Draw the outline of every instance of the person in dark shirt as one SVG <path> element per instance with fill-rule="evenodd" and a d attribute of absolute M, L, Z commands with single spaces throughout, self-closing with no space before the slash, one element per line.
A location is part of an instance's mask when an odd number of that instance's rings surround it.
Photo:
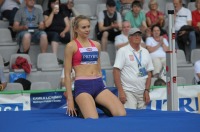
<path fill-rule="evenodd" d="M 108 40 L 114 42 L 115 37 L 120 34 L 121 34 L 122 23 L 122 19 L 120 13 L 116 11 L 116 4 L 114 0 L 107 0 L 106 5 L 106 10 L 99 12 L 98 16 L 98 20 L 97 24 L 95 28 L 95 30 L 97 37 L 98 40 L 101 40 L 102 50 L 102 51 L 106 51 L 107 50 L 107 46 Z"/>
<path fill-rule="evenodd" d="M 59 8 L 60 2 L 59 0 L 49 0 L 48 5 L 48 10 L 47 10 L 43 13 L 44 17 L 44 20 L 46 28 L 45 30 L 47 34 L 48 38 L 48 41 L 51 42 L 52 48 L 53 53 L 57 54 L 58 46 L 59 46 L 59 42 L 66 44 L 70 41 L 70 34 L 69 32 L 70 28 L 70 24 L 68 16 L 62 12 Z"/>

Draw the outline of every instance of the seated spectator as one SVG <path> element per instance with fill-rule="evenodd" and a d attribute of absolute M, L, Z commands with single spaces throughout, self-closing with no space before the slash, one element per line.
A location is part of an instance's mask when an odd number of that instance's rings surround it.
<path fill-rule="evenodd" d="M 188 50 L 185 49 L 189 47 L 189 52 L 185 52 L 186 56 L 186 59 L 189 63 L 190 61 L 191 55 L 191 51 L 196 48 L 196 37 L 195 32 L 194 30 L 188 31 L 187 30 L 188 28 L 189 30 L 191 26 L 192 28 L 192 18 L 191 11 L 188 9 L 182 6 L 182 0 L 173 0 L 175 14 L 175 21 L 174 25 L 175 29 L 177 43 L 176 47 L 185 51 L 188 51 Z M 189 39 L 182 42 L 183 43 L 178 42 L 179 38 L 184 35 L 186 35 L 183 39 L 187 38 Z M 185 27 L 187 28 L 182 29 L 180 28 Z M 178 32 L 179 30 L 179 34 Z"/>
<path fill-rule="evenodd" d="M 146 14 L 146 18 L 147 26 L 150 27 L 154 25 L 160 25 L 158 26 L 163 27 L 165 23 L 164 17 L 164 13 L 158 10 L 158 4 L 157 0 L 150 0 L 148 6 L 149 4 L 149 9 L 150 9 Z"/>
<path fill-rule="evenodd" d="M 132 10 L 132 7 L 131 6 L 134 1 L 139 1 L 141 4 L 143 8 L 144 0 L 120 0 L 121 4 L 120 2 L 120 12 L 122 16 L 123 20 L 125 16 L 125 15 L 128 11 Z"/>
<path fill-rule="evenodd" d="M 196 10 L 192 11 L 192 26 L 196 28 L 198 31 L 200 28 L 200 12 L 199 14 L 200 10 L 200 0 L 196 0 L 195 5 L 196 6 Z"/>
<path fill-rule="evenodd" d="M 120 13 L 119 14 L 116 10 L 116 5 L 114 0 L 107 0 L 106 5 L 106 7 L 107 9 L 99 13 L 98 18 L 98 22 L 96 26 L 96 31 L 97 37 L 100 41 L 101 39 L 102 51 L 106 51 L 107 49 L 107 44 L 108 40 L 114 42 L 115 36 L 119 35 L 121 33 L 122 21 Z"/>
<path fill-rule="evenodd" d="M 142 8 L 142 4 L 138 1 L 134 1 L 131 6 L 132 8 L 132 10 L 126 13 L 125 18 L 125 20 L 130 22 L 131 23 L 131 27 L 134 28 L 139 28 L 142 33 L 144 38 L 146 38 L 146 36 L 150 36 L 149 31 L 147 27 L 145 13 L 141 10 Z"/>
<path fill-rule="evenodd" d="M 195 75 L 195 80 L 196 84 L 200 84 L 200 60 L 196 61 L 194 65 Z"/>
<path fill-rule="evenodd" d="M 3 72 L 3 68 L 0 67 L 0 91 L 2 91 L 6 88 L 7 84 L 7 82 L 5 78 L 5 76 Z"/>
<path fill-rule="evenodd" d="M 131 25 L 129 21 L 124 21 L 122 24 L 122 33 L 121 34 L 116 36 L 115 39 L 115 46 L 117 50 L 120 48 L 129 44 L 128 37 L 128 33 L 131 28 Z M 141 46 L 145 48 L 146 48 L 146 46 L 143 40 L 141 38 Z"/>
<path fill-rule="evenodd" d="M 52 50 L 57 56 L 58 45 L 59 47 L 59 42 L 66 44 L 70 41 L 70 32 L 69 34 L 70 28 L 70 24 L 68 16 L 61 11 L 59 9 L 60 1 L 58 0 L 49 0 L 48 5 L 48 10 L 47 10 L 43 13 L 44 15 L 44 21 L 46 28 L 45 30 L 47 34 L 48 40 L 51 44 L 52 46 Z"/>
<path fill-rule="evenodd" d="M 167 40 L 161 36 L 160 37 L 161 32 L 161 28 L 159 26 L 155 25 L 151 28 L 152 33 L 152 37 L 148 37 L 146 40 L 146 45 L 149 52 L 151 56 L 154 67 L 153 76 L 158 78 L 160 73 L 162 69 L 162 67 L 166 67 L 166 52 L 168 49 L 168 45 L 169 45 Z"/>
<path fill-rule="evenodd" d="M 72 9 L 74 6 L 74 0 L 67 0 L 65 4 L 61 4 L 60 9 L 64 14 L 66 16 L 69 18 L 73 15 L 73 13 Z"/>
<path fill-rule="evenodd" d="M 20 46 L 22 42 L 22 45 L 23 51 L 21 51 L 21 45 L 19 50 L 18 53 L 24 53 L 28 54 L 30 47 L 31 41 L 36 43 L 40 43 L 41 51 L 42 53 L 46 52 L 48 44 L 47 37 L 46 33 L 43 31 L 45 27 L 44 25 L 42 12 L 41 9 L 37 8 L 34 7 L 35 3 L 35 0 L 25 0 L 25 6 L 20 8 L 17 12 L 14 19 L 14 23 L 13 28 L 17 33 L 17 39 Z"/>

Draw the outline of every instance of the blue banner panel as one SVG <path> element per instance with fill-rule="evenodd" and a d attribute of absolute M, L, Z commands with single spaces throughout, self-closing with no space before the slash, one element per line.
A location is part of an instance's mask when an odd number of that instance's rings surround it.
<path fill-rule="evenodd" d="M 66 107 L 66 99 L 63 94 L 63 92 L 46 92 L 48 93 L 43 93 L 31 94 L 30 101 L 31 99 L 31 110 L 42 109 L 49 109 L 62 108 Z"/>

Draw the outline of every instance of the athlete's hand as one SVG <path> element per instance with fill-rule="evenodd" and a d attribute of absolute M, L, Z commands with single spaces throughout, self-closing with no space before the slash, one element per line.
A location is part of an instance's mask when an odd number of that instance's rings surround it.
<path fill-rule="evenodd" d="M 74 107 L 74 103 L 73 99 L 71 100 L 67 100 L 67 112 L 68 116 L 73 116 L 71 117 L 77 116 L 77 115 L 76 111 Z"/>

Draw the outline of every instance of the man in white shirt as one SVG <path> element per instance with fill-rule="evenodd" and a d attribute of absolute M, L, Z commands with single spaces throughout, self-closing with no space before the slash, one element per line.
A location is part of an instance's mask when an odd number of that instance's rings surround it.
<path fill-rule="evenodd" d="M 191 26 L 192 24 L 192 15 L 190 10 L 182 6 L 182 0 L 173 0 L 174 7 L 175 11 L 175 23 L 174 27 L 175 25 L 175 30 L 176 34 L 178 34 L 177 33 L 181 28 L 182 27 L 186 25 L 187 25 Z M 188 31 L 189 33 L 188 35 L 189 39 L 190 51 L 196 48 L 196 38 L 195 31 Z M 184 46 L 182 42 L 181 44 L 178 44 L 178 46 L 179 48 L 184 50 L 185 48 L 185 44 Z M 179 35 L 179 37 L 187 32 L 185 31 L 181 31 L 180 34 L 179 34 L 175 36 L 178 36 Z M 186 55 L 187 62 L 188 61 L 190 61 L 190 54 Z"/>
<path fill-rule="evenodd" d="M 122 33 L 121 34 L 116 36 L 115 39 L 115 43 L 114 43 L 117 50 L 120 48 L 129 44 L 128 37 L 128 33 L 131 28 L 131 25 L 129 21 L 124 21 L 122 24 Z M 146 46 L 143 40 L 141 38 L 141 46 L 145 48 L 146 48 Z"/>
<path fill-rule="evenodd" d="M 120 100 L 124 105 L 125 108 L 140 109 L 142 109 L 146 107 L 146 106 L 150 101 L 149 90 L 151 82 L 151 73 L 154 69 L 150 55 L 148 51 L 144 48 L 140 46 L 140 44 L 142 37 L 142 32 L 137 28 L 133 28 L 129 30 L 128 36 L 129 44 L 119 49 L 117 53 L 114 65 L 114 67 L 113 71 L 115 84 L 118 90 L 118 95 Z"/>

